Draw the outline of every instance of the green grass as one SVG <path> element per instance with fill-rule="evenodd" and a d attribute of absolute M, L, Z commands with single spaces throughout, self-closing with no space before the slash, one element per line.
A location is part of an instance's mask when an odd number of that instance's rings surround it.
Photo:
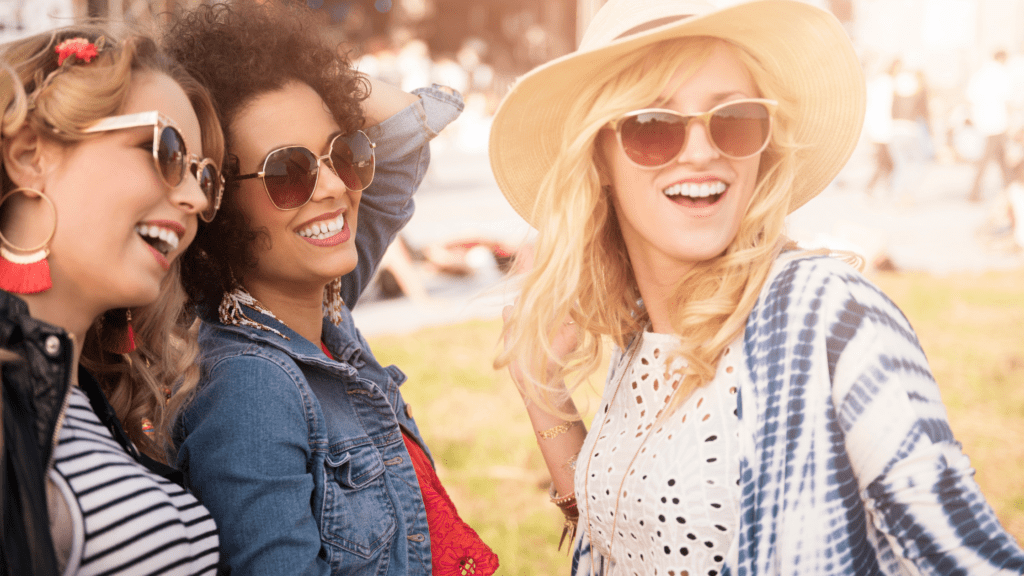
<path fill-rule="evenodd" d="M 385 364 L 395 363 L 410 377 L 402 391 L 438 464 L 438 472 L 462 516 L 499 555 L 502 575 L 545 576 L 569 573 L 569 558 L 555 549 L 561 530 L 561 514 L 546 498 L 549 478 L 519 396 L 506 372 L 491 369 L 502 322 L 498 319 L 425 329 L 409 335 L 370 338 L 375 355 Z M 873 278 L 901 308 L 916 328 L 948 408 L 951 426 L 977 471 L 976 480 L 1005 527 L 1024 544 L 1024 270 L 938 278 L 924 274 L 881 274 Z M 577 393 L 577 404 L 595 410 L 604 375 L 602 371 Z"/>

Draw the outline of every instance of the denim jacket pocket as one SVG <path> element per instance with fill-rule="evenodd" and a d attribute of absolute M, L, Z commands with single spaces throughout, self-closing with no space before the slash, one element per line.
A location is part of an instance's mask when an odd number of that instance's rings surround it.
<path fill-rule="evenodd" d="M 332 449 L 326 457 L 324 503 L 321 529 L 323 540 L 365 559 L 372 558 L 391 540 L 397 529 L 396 512 L 389 496 L 384 476 L 385 466 L 378 450 L 371 444 L 339 450 Z"/>

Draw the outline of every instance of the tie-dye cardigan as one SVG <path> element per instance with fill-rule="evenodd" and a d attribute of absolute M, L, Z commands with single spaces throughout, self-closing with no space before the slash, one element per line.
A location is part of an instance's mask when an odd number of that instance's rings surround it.
<path fill-rule="evenodd" d="M 950 430 L 944 407 L 924 354 L 906 317 L 878 288 L 840 260 L 821 256 L 783 257 L 763 290 L 746 326 L 743 349 L 745 363 L 738 396 L 741 446 L 739 527 L 721 575 L 929 575 L 1024 574 L 1024 552 L 1004 530 L 973 479 L 973 470 Z M 572 574 L 603 574 L 600 560 L 594 563 L 584 529 L 575 546 Z"/>

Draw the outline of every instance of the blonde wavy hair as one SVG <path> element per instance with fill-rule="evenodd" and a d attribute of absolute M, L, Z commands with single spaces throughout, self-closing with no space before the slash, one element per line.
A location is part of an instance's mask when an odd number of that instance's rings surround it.
<path fill-rule="evenodd" d="M 187 95 L 199 119 L 202 135 L 203 154 L 221 165 L 224 147 L 223 135 L 209 93 L 176 62 L 163 54 L 151 37 L 132 33 L 120 42 L 100 26 L 87 25 L 65 28 L 19 40 L 0 47 L 0 61 L 6 71 L 0 73 L 0 107 L 5 111 L 0 126 L 0 140 L 10 138 L 26 125 L 42 138 L 68 147 L 89 137 L 81 131 L 102 118 L 118 114 L 125 104 L 134 76 L 145 73 L 162 73 L 176 81 Z M 82 364 L 97 378 L 131 440 L 146 454 L 165 463 L 173 452 L 169 430 L 177 412 L 193 391 L 199 379 L 198 348 L 180 279 L 180 268 L 177 261 L 163 282 L 158 301 L 132 310 L 136 349 L 128 355 L 105 353 L 101 316 L 91 328 L 84 344 Z M 88 64 L 68 63 L 58 67 L 56 45 L 69 38 L 86 38 L 100 46 L 99 55 Z M 14 187 L 4 167 L 0 171 L 4 193 Z M 152 437 L 143 431 L 144 420 L 153 423 Z M 167 389 L 175 390 L 168 400 Z"/>
<path fill-rule="evenodd" d="M 567 400 L 565 390 L 547 383 L 566 379 L 569 393 L 600 366 L 604 336 L 622 349 L 648 322 L 608 191 L 602 189 L 598 134 L 613 118 L 656 101 L 680 66 L 694 74 L 719 44 L 725 44 L 748 70 L 761 96 L 779 101 L 770 141 L 762 154 L 755 191 L 735 237 L 721 256 L 697 264 L 678 280 L 673 293 L 678 304 L 670 316 L 674 332 L 684 336 L 675 354 L 688 364 L 666 412 L 680 405 L 696 388 L 712 381 L 721 352 L 741 333 L 778 253 L 796 245 L 784 235 L 784 222 L 789 210 L 799 145 L 792 139 L 792 116 L 798 113 L 794 98 L 745 49 L 716 38 L 700 37 L 657 43 L 636 52 L 608 67 L 585 88 L 566 125 L 559 156 L 542 182 L 538 195 L 534 268 L 526 276 L 520 298 L 504 330 L 507 349 L 496 358 L 495 368 L 524 362 L 521 390 L 526 397 L 563 418 L 579 418 L 557 408 Z M 551 343 L 567 318 L 576 324 L 576 348 L 559 361 Z M 559 366 L 553 376 L 543 373 L 548 363 Z"/>

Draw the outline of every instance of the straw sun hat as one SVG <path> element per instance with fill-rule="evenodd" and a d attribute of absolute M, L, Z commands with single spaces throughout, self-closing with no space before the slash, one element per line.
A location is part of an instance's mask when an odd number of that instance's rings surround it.
<path fill-rule="evenodd" d="M 547 63 L 523 76 L 505 97 L 495 115 L 490 135 L 490 160 L 498 185 L 514 209 L 529 222 L 535 224 L 532 213 L 540 184 L 558 153 L 565 119 L 576 104 L 583 86 L 600 70 L 624 55 L 663 40 L 699 36 L 719 37 L 743 48 L 757 59 L 772 76 L 778 79 L 796 99 L 794 138 L 807 146 L 798 156 L 797 176 L 790 212 L 820 193 L 836 176 L 855 148 L 863 124 L 865 93 L 863 74 L 849 37 L 834 16 L 823 10 L 795 0 L 760 0 L 719 9 L 701 0 L 610 0 L 596 13 L 577 51 Z"/>

